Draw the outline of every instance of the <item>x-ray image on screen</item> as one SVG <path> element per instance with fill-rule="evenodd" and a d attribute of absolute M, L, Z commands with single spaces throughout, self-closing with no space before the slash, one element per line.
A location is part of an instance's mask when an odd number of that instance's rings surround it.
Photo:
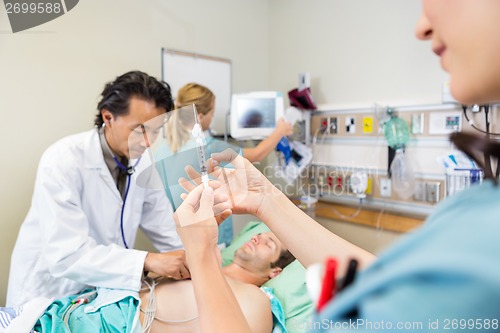
<path fill-rule="evenodd" d="M 243 128 L 267 128 L 275 126 L 275 99 L 262 99 L 258 100 L 254 99 L 240 99 L 238 102 L 238 108 L 240 111 L 239 125 Z"/>

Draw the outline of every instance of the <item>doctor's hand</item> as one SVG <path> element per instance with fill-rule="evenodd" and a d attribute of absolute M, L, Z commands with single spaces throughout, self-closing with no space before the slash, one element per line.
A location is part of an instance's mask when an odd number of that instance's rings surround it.
<path fill-rule="evenodd" d="M 216 188 L 215 192 L 222 197 L 228 196 L 232 212 L 240 214 L 250 214 L 258 216 L 263 202 L 266 196 L 279 191 L 267 178 L 246 159 L 237 153 L 232 149 L 227 149 L 220 153 L 214 153 L 208 163 L 210 176 L 215 177 L 220 184 Z M 193 168 L 186 170 L 193 181 L 198 184 L 200 183 L 199 176 Z M 191 191 L 194 189 L 194 184 L 185 181 L 182 185 L 186 191 Z M 223 168 L 218 166 L 222 162 L 227 162 L 233 165 L 235 168 Z"/>
<path fill-rule="evenodd" d="M 160 253 L 148 253 L 145 260 L 144 269 L 148 272 L 165 277 L 170 278 L 177 280 L 187 279 L 190 278 L 190 273 L 186 263 L 185 254 L 185 250 L 179 250 L 175 251 Z"/>

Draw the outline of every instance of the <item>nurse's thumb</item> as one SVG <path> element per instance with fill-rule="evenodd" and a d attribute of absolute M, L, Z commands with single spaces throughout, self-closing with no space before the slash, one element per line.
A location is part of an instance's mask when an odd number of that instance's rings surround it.
<path fill-rule="evenodd" d="M 200 211 L 204 213 L 210 213 L 211 218 L 213 215 L 214 194 L 214 193 L 213 189 L 209 186 L 207 186 L 203 191 L 200 201 Z"/>

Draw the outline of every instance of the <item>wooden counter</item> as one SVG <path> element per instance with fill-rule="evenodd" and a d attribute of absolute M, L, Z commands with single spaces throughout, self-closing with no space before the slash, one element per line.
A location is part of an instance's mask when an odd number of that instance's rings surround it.
<path fill-rule="evenodd" d="M 370 208 L 363 207 L 357 216 L 347 219 L 343 218 L 334 212 L 333 208 L 341 214 L 345 216 L 350 216 L 357 211 L 357 207 L 350 206 L 327 202 L 319 201 L 316 205 L 315 213 L 316 217 L 322 217 L 344 222 L 364 225 L 376 228 L 381 228 L 385 230 L 389 230 L 399 232 L 408 232 L 421 225 L 424 221 L 426 217 L 412 217 L 392 212 L 377 210 Z"/>

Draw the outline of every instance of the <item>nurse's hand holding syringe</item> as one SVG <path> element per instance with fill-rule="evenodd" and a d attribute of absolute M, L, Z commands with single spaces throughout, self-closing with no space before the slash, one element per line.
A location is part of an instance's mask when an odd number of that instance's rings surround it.
<path fill-rule="evenodd" d="M 187 192 L 191 192 L 196 186 L 202 183 L 204 184 L 204 188 L 211 187 L 215 191 L 214 198 L 213 212 L 216 220 L 219 225 L 232 214 L 230 202 L 229 198 L 225 191 L 216 190 L 222 186 L 222 182 L 215 180 L 208 180 L 208 170 L 206 173 L 206 177 L 207 181 L 205 186 L 204 176 L 199 174 L 191 165 L 187 165 L 185 169 L 186 174 L 188 175 L 191 180 L 181 177 L 178 182 Z M 182 199 L 186 199 L 187 193 L 181 194 Z"/>

